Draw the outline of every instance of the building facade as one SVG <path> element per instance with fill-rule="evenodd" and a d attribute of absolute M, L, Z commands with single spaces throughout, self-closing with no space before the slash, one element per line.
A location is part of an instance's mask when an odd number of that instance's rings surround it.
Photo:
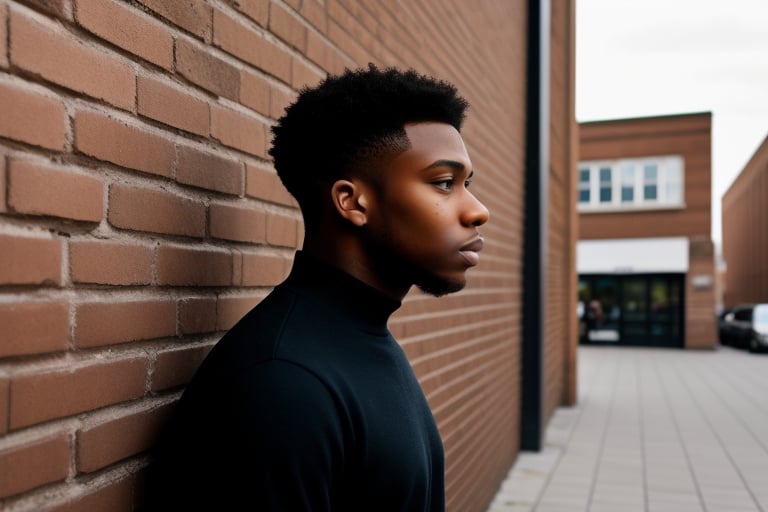
<path fill-rule="evenodd" d="M 286 276 L 303 234 L 300 212 L 277 178 L 268 155 L 270 127 L 301 88 L 347 68 L 368 65 L 408 67 L 452 81 L 471 104 L 463 135 L 476 172 L 472 187 L 491 212 L 481 264 L 470 272 L 467 289 L 439 300 L 412 291 L 389 325 L 407 354 L 432 407 L 445 445 L 448 511 L 484 512 L 522 447 L 536 447 L 554 409 L 576 398 L 575 170 L 578 142 L 574 111 L 574 1 L 481 0 L 477 2 L 346 0 L 187 0 L 183 2 L 96 0 L 0 0 L 0 509 L 18 512 L 138 510 L 149 445 L 205 354 L 235 322 Z M 536 258 L 525 259 L 525 240 L 535 240 Z M 539 195 L 527 195 L 532 183 Z"/>
<path fill-rule="evenodd" d="M 768 138 L 767 136 L 722 198 L 722 225 L 723 257 L 725 265 L 723 299 L 723 307 L 730 309 L 740 304 L 768 302 Z"/>
<path fill-rule="evenodd" d="M 577 248 L 577 268 L 579 283 L 580 340 L 584 343 L 701 348 L 712 348 L 717 342 L 715 299 L 715 262 L 711 230 L 711 114 L 706 112 L 676 115 L 580 123 L 580 160 L 578 166 L 579 241 Z"/>

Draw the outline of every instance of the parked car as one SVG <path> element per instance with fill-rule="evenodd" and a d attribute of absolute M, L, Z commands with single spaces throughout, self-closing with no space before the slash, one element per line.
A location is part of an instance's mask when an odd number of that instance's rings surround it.
<path fill-rule="evenodd" d="M 724 314 L 719 324 L 719 334 L 721 345 L 731 345 L 738 348 L 745 348 L 753 352 L 768 350 L 768 302 L 759 304 L 745 304 L 737 306 Z"/>

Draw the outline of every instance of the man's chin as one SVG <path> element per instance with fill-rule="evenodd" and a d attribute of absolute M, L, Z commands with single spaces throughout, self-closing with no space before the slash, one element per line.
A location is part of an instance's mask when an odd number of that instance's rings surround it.
<path fill-rule="evenodd" d="M 422 280 L 415 285 L 424 293 L 435 297 L 439 297 L 460 291 L 466 286 L 466 280 L 458 281 L 450 281 L 434 278 Z"/>

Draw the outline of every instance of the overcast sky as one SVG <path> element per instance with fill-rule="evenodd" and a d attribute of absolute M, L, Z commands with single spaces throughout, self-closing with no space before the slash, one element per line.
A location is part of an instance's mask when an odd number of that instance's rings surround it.
<path fill-rule="evenodd" d="M 576 0 L 576 117 L 579 122 L 608 119 L 700 112 L 712 112 L 712 237 L 718 246 L 721 240 L 721 197 L 768 134 L 768 0 Z"/>

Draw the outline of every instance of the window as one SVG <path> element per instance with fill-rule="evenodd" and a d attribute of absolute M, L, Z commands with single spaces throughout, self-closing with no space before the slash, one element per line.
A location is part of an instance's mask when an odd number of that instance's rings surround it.
<path fill-rule="evenodd" d="M 599 172 L 600 198 L 600 203 L 610 203 L 612 198 L 612 182 L 611 178 L 612 174 L 610 167 L 601 167 Z"/>
<path fill-rule="evenodd" d="M 635 170 L 633 164 L 623 164 L 621 167 L 621 203 L 631 203 L 634 201 L 635 179 Z"/>
<path fill-rule="evenodd" d="M 656 164 L 646 164 L 644 167 L 644 179 L 643 196 L 646 201 L 655 200 L 657 199 L 657 191 L 658 169 Z"/>
<path fill-rule="evenodd" d="M 642 158 L 624 159 L 608 161 L 587 161 L 578 163 L 578 207 L 580 211 L 592 211 L 661 208 L 680 208 L 684 206 L 684 162 L 682 157 L 674 155 Z"/>
<path fill-rule="evenodd" d="M 578 203 L 590 203 L 590 172 L 589 168 L 579 168 L 579 177 L 578 190 L 579 196 Z"/>

